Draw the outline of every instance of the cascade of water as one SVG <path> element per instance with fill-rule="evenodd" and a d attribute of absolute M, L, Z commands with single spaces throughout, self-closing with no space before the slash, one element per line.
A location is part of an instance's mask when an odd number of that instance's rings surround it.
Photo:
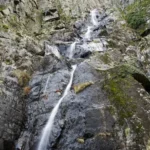
<path fill-rule="evenodd" d="M 93 39 L 97 37 L 98 33 L 95 33 L 94 30 L 96 27 L 98 31 L 100 23 L 98 20 L 99 18 L 99 13 L 97 9 L 95 9 L 90 12 L 92 13 L 90 13 L 92 26 L 90 25 L 89 27 L 88 25 L 87 31 L 84 36 L 83 39 L 84 42 L 82 46 L 83 47 L 85 51 L 92 51 L 90 52 L 95 51 L 104 51 L 105 49 L 105 47 L 104 46 L 108 44 L 104 41 L 104 43 L 102 40 L 95 43 L 96 42 L 90 42 L 90 43 L 86 41 L 91 41 L 92 39 L 93 37 Z"/>
<path fill-rule="evenodd" d="M 71 87 L 73 79 L 74 73 L 76 69 L 77 65 L 73 65 L 72 68 L 71 74 L 70 76 L 70 80 L 65 90 L 63 95 L 60 99 L 56 105 L 53 109 L 46 125 L 43 130 L 42 135 L 40 142 L 38 146 L 38 150 L 47 150 L 48 142 L 49 144 L 49 139 L 53 126 L 54 120 L 60 105 L 63 100 L 68 93 Z"/>
<path fill-rule="evenodd" d="M 89 41 L 90 40 L 91 40 L 92 27 L 90 26 L 88 26 L 87 31 L 84 36 L 84 39 Z"/>
<path fill-rule="evenodd" d="M 69 48 L 68 51 L 68 57 L 71 59 L 73 56 L 76 45 L 77 42 L 73 42 Z"/>
<path fill-rule="evenodd" d="M 94 26 L 98 26 L 99 24 L 97 16 L 98 16 L 98 12 L 97 9 L 95 9 L 91 11 L 91 21 Z"/>
<path fill-rule="evenodd" d="M 90 42 L 92 43 L 84 43 L 81 47 L 86 51 L 92 51 L 90 52 L 97 51 L 104 51 L 104 48 L 102 43 L 101 42 L 97 43 Z"/>

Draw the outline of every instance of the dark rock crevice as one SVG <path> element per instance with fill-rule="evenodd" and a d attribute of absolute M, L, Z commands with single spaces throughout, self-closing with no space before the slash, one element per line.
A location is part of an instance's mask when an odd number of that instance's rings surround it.
<path fill-rule="evenodd" d="M 147 36 L 150 34 L 150 29 L 148 29 L 144 31 L 141 35 L 142 37 L 146 37 Z"/>
<path fill-rule="evenodd" d="M 141 83 L 145 90 L 150 94 L 150 81 L 149 80 L 145 75 L 137 73 L 133 73 L 132 75 L 136 81 L 137 80 L 140 84 Z"/>

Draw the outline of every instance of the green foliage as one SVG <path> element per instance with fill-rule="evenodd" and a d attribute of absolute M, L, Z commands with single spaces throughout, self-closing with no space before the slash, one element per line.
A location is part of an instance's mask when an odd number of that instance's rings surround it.
<path fill-rule="evenodd" d="M 9 29 L 8 25 L 4 24 L 3 25 L 3 29 L 8 30 Z"/>
<path fill-rule="evenodd" d="M 14 75 L 12 76 L 15 76 L 18 80 L 19 85 L 23 87 L 27 85 L 30 79 L 30 75 L 26 72 L 21 70 L 14 70 L 12 74 Z"/>
<path fill-rule="evenodd" d="M 144 14 L 139 11 L 140 12 L 132 12 L 128 14 L 127 13 L 126 20 L 127 22 L 131 28 L 136 29 L 137 29 L 141 26 L 146 24 L 146 19 Z"/>
<path fill-rule="evenodd" d="M 148 17 L 149 19 L 150 14 L 149 13 L 150 4 L 150 0 L 136 0 L 134 3 L 128 6 L 123 10 L 120 10 L 121 13 L 123 18 L 125 19 L 130 27 L 134 29 L 144 28 L 146 25 L 146 21 Z"/>
<path fill-rule="evenodd" d="M 119 119 L 119 122 L 122 126 L 124 123 L 125 119 L 131 118 L 133 115 L 136 108 L 133 102 L 133 100 L 127 93 L 127 92 L 130 87 L 133 80 L 134 79 L 130 76 L 129 76 L 125 78 L 120 77 L 109 80 L 106 82 L 105 89 L 109 92 L 110 96 L 109 94 L 110 101 L 115 107 L 116 108 Z"/>

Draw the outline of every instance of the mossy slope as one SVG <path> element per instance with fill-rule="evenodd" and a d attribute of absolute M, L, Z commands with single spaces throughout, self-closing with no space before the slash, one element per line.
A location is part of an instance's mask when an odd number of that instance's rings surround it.
<path fill-rule="evenodd" d="M 149 139 L 150 128 L 148 124 L 150 123 L 150 122 L 148 118 L 148 114 L 145 111 L 148 110 L 150 107 L 148 103 L 150 99 L 150 97 L 145 88 L 139 81 L 135 79 L 134 74 L 137 74 L 142 76 L 144 81 L 146 77 L 137 68 L 129 65 L 123 65 L 121 66 L 120 66 L 105 72 L 105 75 L 106 79 L 104 83 L 104 90 L 107 92 L 111 105 L 109 108 L 110 113 L 116 118 L 116 124 L 114 128 L 115 131 L 116 126 L 120 126 L 120 127 L 123 132 L 122 134 L 125 141 L 127 138 L 126 130 L 129 129 L 130 133 L 130 137 L 131 141 L 129 143 L 130 146 L 135 148 L 140 149 L 139 145 L 141 144 L 145 149 L 146 147 L 145 142 L 146 144 Z M 148 79 L 146 80 L 150 83 Z M 146 110 L 144 111 L 143 110 L 144 108 Z M 141 91 L 143 92 L 141 95 Z M 119 133 L 118 136 L 120 136 Z M 116 130 L 115 133 L 117 132 Z M 122 137 L 117 137 L 120 138 Z"/>

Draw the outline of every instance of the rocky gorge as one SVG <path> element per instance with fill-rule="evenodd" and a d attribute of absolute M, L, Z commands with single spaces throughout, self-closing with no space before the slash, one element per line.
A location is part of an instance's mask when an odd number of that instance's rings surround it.
<path fill-rule="evenodd" d="M 150 150 L 150 144 L 150 64 L 150 4 L 149 0 L 81 0 L 0 0 L 0 150 Z"/>

